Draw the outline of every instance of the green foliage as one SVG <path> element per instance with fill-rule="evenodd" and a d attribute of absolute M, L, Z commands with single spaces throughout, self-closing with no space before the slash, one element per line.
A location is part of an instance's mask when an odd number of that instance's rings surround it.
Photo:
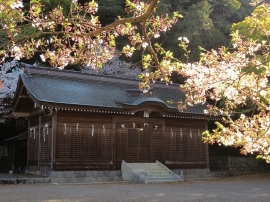
<path fill-rule="evenodd" d="M 2 44 L 8 41 L 8 37 L 6 33 L 3 29 L 0 29 L 0 44 Z"/>
<path fill-rule="evenodd" d="M 246 17 L 243 21 L 238 23 L 234 23 L 232 26 L 231 31 L 234 32 L 238 30 L 239 34 L 251 39 L 255 40 L 265 40 L 266 38 L 265 29 L 269 29 L 270 23 L 270 18 L 268 13 L 266 7 L 262 6 L 258 6 L 253 12 L 252 16 L 250 16 Z M 256 18 L 256 21 L 253 19 Z"/>
<path fill-rule="evenodd" d="M 103 26 L 111 23 L 117 19 L 119 15 L 120 16 L 125 16 L 124 8 L 125 6 L 125 0 L 97 0 L 97 2 L 99 6 L 97 13 L 98 16 L 100 21 Z"/>
<path fill-rule="evenodd" d="M 188 38 L 190 42 L 189 47 L 191 51 L 189 55 L 189 60 L 190 62 L 194 61 L 198 61 L 200 53 L 199 46 L 209 49 L 218 47 L 227 43 L 228 41 L 225 35 L 214 27 L 214 24 L 210 16 L 213 10 L 211 5 L 206 1 L 201 1 L 200 3 L 189 6 L 186 14 L 183 19 L 174 26 L 168 37 L 164 38 L 163 45 L 168 48 L 174 52 L 176 57 L 181 59 L 182 61 L 186 59 L 183 56 L 183 52 L 178 50 L 180 49 L 177 47 L 178 41 L 178 37 L 182 36 Z"/>
<path fill-rule="evenodd" d="M 58 6 L 59 5 L 63 8 L 63 12 L 65 15 L 69 13 L 70 6 L 71 4 L 71 0 L 41 0 L 42 4 L 44 4 L 44 5 L 43 9 L 44 8 L 43 12 L 46 13 L 47 13 Z"/>

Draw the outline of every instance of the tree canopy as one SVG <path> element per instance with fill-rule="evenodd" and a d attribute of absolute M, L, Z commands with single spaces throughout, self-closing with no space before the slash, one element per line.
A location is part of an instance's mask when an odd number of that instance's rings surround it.
<path fill-rule="evenodd" d="M 214 40 L 226 42 L 224 33 L 217 25 L 217 21 L 213 22 L 213 16 L 223 22 L 235 15 L 234 11 L 240 7 L 239 1 L 210 1 L 196 1 L 196 5 L 190 5 L 191 1 L 187 0 L 176 3 L 176 7 L 171 6 L 176 2 L 155 0 L 137 1 L 126 0 L 125 14 L 112 21 L 106 21 L 103 26 L 97 14 L 99 6 L 97 2 L 93 0 L 80 4 L 76 0 L 72 0 L 67 13 L 60 4 L 48 11 L 43 5 L 47 1 L 35 0 L 30 0 L 28 10 L 21 0 L 0 0 L 0 27 L 5 31 L 7 38 L 0 45 L 0 55 L 2 62 L 8 57 L 13 57 L 18 60 L 22 58 L 30 58 L 37 53 L 42 60 L 48 62 L 54 67 L 62 68 L 71 63 L 79 63 L 92 68 L 98 68 L 115 56 L 116 38 L 125 37 L 128 41 L 121 52 L 130 58 L 136 51 L 141 51 L 142 67 L 144 71 L 140 76 L 141 80 L 140 87 L 143 91 L 148 91 L 150 83 L 160 79 L 170 84 L 170 77 L 172 73 L 177 73 L 186 79 L 184 84 L 180 86 L 181 90 L 186 93 L 186 99 L 177 101 L 180 112 L 188 105 L 202 104 L 208 101 L 208 108 L 204 111 L 211 116 L 223 114 L 224 118 L 222 123 L 217 123 L 216 130 L 204 132 L 204 140 L 211 143 L 216 142 L 226 145 L 241 147 L 244 154 L 251 153 L 256 153 L 270 163 L 270 95 L 269 80 L 270 74 L 268 30 L 268 22 L 270 6 L 258 0 L 250 2 L 255 9 L 252 15 L 239 24 L 233 25 L 231 34 L 232 40 L 230 45 L 210 50 L 210 47 L 195 49 L 194 47 L 203 44 L 211 43 L 207 36 L 217 36 Z M 182 24 L 175 25 L 182 32 L 177 38 L 169 39 L 180 48 L 171 50 L 164 47 L 162 41 L 157 40 L 165 36 L 169 30 L 176 31 L 172 27 L 185 16 Z M 200 57 L 190 63 L 189 58 L 192 50 L 200 51 Z M 160 12 L 158 5 L 166 6 L 170 12 L 166 13 Z M 213 14 L 213 8 L 218 7 L 225 2 L 228 7 L 222 7 Z M 177 50 L 182 54 L 176 58 Z M 190 50 L 189 45 L 194 46 Z M 179 12 L 183 11 L 183 16 Z"/>

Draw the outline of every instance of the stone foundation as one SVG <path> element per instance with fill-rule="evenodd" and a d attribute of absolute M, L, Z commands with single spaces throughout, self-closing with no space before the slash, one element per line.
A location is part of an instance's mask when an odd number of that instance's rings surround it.
<path fill-rule="evenodd" d="M 48 176 L 49 176 L 51 171 L 51 166 L 49 165 L 41 165 L 39 169 L 38 168 L 36 165 L 29 165 L 28 170 L 28 172 L 32 173 L 36 173 L 36 176 L 37 175 Z M 37 174 L 38 173 L 39 173 L 41 174 Z"/>
<path fill-rule="evenodd" d="M 123 181 L 122 177 L 122 173 L 119 169 L 119 171 L 51 171 L 51 183 L 84 183 L 103 182 Z"/>
<path fill-rule="evenodd" d="M 210 170 L 211 169 L 179 169 L 175 170 L 171 170 L 176 174 L 179 175 L 181 175 L 181 171 L 183 171 L 184 178 L 187 179 L 202 179 L 211 178 L 212 176 Z"/>
<path fill-rule="evenodd" d="M 44 178 L 36 178 L 30 177 L 32 178 L 24 178 L 12 179 L 8 178 L 4 179 L 0 179 L 0 184 L 29 184 L 44 183 L 48 183 L 52 180 L 48 177 Z"/>

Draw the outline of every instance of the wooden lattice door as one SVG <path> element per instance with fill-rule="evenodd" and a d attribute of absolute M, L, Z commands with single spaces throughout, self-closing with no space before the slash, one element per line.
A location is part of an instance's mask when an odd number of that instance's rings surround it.
<path fill-rule="evenodd" d="M 151 134 L 150 130 L 130 129 L 128 131 L 128 160 L 131 161 L 135 161 L 139 162 L 143 161 L 147 161 L 151 160 Z"/>
<path fill-rule="evenodd" d="M 117 128 L 115 135 L 115 157 L 116 169 L 120 167 L 122 160 L 129 162 L 155 162 L 156 160 L 163 161 L 162 133 L 161 126 L 160 129 L 143 129 L 134 128 L 136 129 L 130 128 Z"/>

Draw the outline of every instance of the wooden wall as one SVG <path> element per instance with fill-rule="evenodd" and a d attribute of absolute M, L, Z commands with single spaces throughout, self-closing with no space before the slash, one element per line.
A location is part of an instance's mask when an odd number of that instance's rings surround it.
<path fill-rule="evenodd" d="M 106 169 L 110 170 L 113 169 L 113 148 L 112 141 L 113 143 L 112 122 L 110 116 L 91 115 L 70 113 L 68 117 L 65 113 L 58 113 L 58 117 L 56 133 L 56 146 L 55 161 L 54 170 L 101 170 Z"/>
<path fill-rule="evenodd" d="M 127 162 L 155 162 L 156 160 L 163 161 L 163 131 L 164 121 L 160 119 L 147 118 L 127 117 L 114 117 L 115 135 L 115 169 L 120 169 L 122 160 L 124 160 Z"/>
<path fill-rule="evenodd" d="M 202 132 L 206 130 L 207 128 L 206 122 L 192 119 L 186 120 L 178 120 L 178 121 L 171 119 L 166 119 L 166 159 L 165 163 L 168 167 L 173 168 L 207 168 L 208 164 L 208 145 L 202 142 Z"/>
<path fill-rule="evenodd" d="M 157 160 L 165 164 L 170 168 L 207 168 L 208 164 L 208 154 L 207 145 L 202 142 L 201 138 L 201 134 L 206 128 L 206 121 L 201 121 L 193 119 L 186 120 L 182 119 L 146 118 L 142 118 L 131 116 L 113 116 L 109 114 L 94 114 L 90 115 L 86 113 L 64 112 L 57 112 L 57 124 L 55 142 L 54 170 L 119 170 L 121 167 L 121 161 L 124 160 L 128 162 L 154 162 Z"/>
<path fill-rule="evenodd" d="M 52 139 L 52 117 L 48 116 L 34 116 L 36 117 L 32 117 L 29 121 L 28 138 L 28 166 L 37 168 L 34 170 L 39 170 L 40 167 L 45 166 L 51 166 L 51 161 Z"/>

